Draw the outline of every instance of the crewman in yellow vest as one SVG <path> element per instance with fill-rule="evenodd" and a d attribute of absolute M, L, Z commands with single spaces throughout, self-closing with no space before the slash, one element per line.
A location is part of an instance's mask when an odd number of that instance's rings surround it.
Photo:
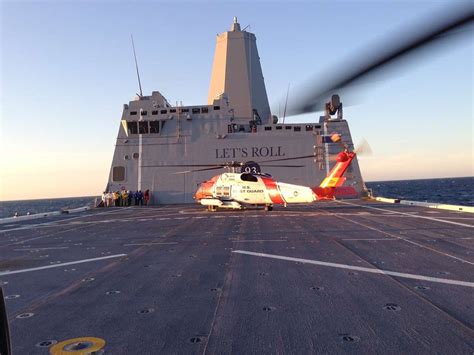
<path fill-rule="evenodd" d="M 128 195 L 127 190 L 122 190 L 121 195 L 121 206 L 128 206 Z"/>

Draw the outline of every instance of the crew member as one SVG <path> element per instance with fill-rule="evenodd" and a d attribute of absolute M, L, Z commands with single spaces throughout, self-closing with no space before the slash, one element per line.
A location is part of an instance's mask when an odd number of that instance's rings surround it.
<path fill-rule="evenodd" d="M 121 206 L 127 206 L 128 200 L 128 195 L 127 190 L 122 190 L 121 197 Z"/>
<path fill-rule="evenodd" d="M 144 194 L 144 202 L 145 206 L 147 206 L 149 202 L 150 198 L 150 194 L 149 189 L 147 189 Z"/>

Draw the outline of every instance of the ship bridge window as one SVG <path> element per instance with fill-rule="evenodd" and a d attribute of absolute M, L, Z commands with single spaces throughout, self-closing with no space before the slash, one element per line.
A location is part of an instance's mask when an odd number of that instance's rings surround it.
<path fill-rule="evenodd" d="M 286 131 L 287 130 L 291 130 L 292 128 L 292 126 L 285 126 Z"/>
<path fill-rule="evenodd" d="M 254 175 L 246 173 L 243 174 L 242 173 L 240 177 L 242 181 L 257 182 L 258 182 L 258 179 Z"/>
<path fill-rule="evenodd" d="M 127 124 L 128 129 L 130 134 L 137 134 L 138 132 L 138 126 L 136 121 L 128 121 Z"/>
<path fill-rule="evenodd" d="M 266 131 L 271 131 L 272 129 L 273 128 L 269 126 L 265 126 L 264 129 Z"/>
<path fill-rule="evenodd" d="M 189 109 L 187 108 L 184 108 L 180 109 L 181 114 L 182 113 L 186 113 L 189 112 Z"/>
<path fill-rule="evenodd" d="M 157 115 L 158 113 L 158 111 L 157 110 L 153 110 L 152 113 L 152 115 Z"/>
<path fill-rule="evenodd" d="M 170 109 L 169 112 L 172 113 L 176 113 L 176 109 Z"/>
<path fill-rule="evenodd" d="M 139 124 L 139 133 L 142 134 L 147 134 L 148 132 L 148 121 L 140 121 Z"/>
<path fill-rule="evenodd" d="M 146 116 L 147 115 L 147 111 L 145 110 L 141 112 L 142 117 L 143 116 Z"/>
<path fill-rule="evenodd" d="M 213 109 L 216 110 L 220 110 L 220 106 L 214 106 Z"/>
<path fill-rule="evenodd" d="M 282 130 L 282 126 L 276 126 L 276 130 Z"/>
<path fill-rule="evenodd" d="M 192 113 L 195 114 L 200 113 L 200 108 L 192 108 Z"/>
<path fill-rule="evenodd" d="M 313 126 L 311 125 L 306 125 L 306 131 L 312 131 L 313 130 Z"/>
<path fill-rule="evenodd" d="M 131 111 L 130 113 L 131 117 L 133 115 L 137 115 L 137 111 Z"/>
<path fill-rule="evenodd" d="M 114 167 L 113 168 L 113 174 L 112 178 L 114 182 L 121 182 L 125 180 L 125 167 L 121 166 L 116 166 Z"/>
<path fill-rule="evenodd" d="M 166 114 L 167 112 L 167 110 L 162 110 L 161 109 L 160 114 Z M 171 113 L 171 110 L 170 111 Z"/>
<path fill-rule="evenodd" d="M 202 107 L 201 110 L 202 113 L 208 113 L 208 107 Z"/>
<path fill-rule="evenodd" d="M 294 131 L 301 131 L 301 127 L 299 126 L 294 126 L 293 129 L 294 127 Z"/>
<path fill-rule="evenodd" d="M 149 123 L 150 133 L 159 133 L 160 131 L 160 122 L 158 121 L 150 121 Z"/>

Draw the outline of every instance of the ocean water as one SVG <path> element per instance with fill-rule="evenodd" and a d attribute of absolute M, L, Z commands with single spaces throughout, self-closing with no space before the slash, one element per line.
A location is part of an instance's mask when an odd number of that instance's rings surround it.
<path fill-rule="evenodd" d="M 433 179 L 411 180 L 390 181 L 376 182 L 366 182 L 368 188 L 372 189 L 374 196 L 380 196 L 390 198 L 395 198 L 415 201 L 440 203 L 469 206 L 474 206 L 474 177 L 465 177 L 461 178 L 447 178 Z"/>
<path fill-rule="evenodd" d="M 463 178 L 449 178 L 435 179 L 368 182 L 366 184 L 368 188 L 372 189 L 374 196 L 378 196 L 416 201 L 441 203 L 470 206 L 474 206 L 474 177 L 467 177 Z M 11 217 L 17 212 L 21 215 L 30 214 L 58 211 L 64 208 L 75 208 L 88 205 L 92 206 L 97 196 L 88 196 L 84 197 L 48 199 L 15 201 L 6 201 L 0 202 L 0 218 Z"/>
<path fill-rule="evenodd" d="M 22 201 L 0 201 L 0 218 L 10 217 L 14 216 L 17 211 L 19 215 L 26 215 L 27 213 L 34 214 L 48 212 L 59 211 L 64 208 L 74 208 L 86 206 L 93 206 L 96 196 L 86 196 L 84 197 L 58 198 L 52 199 L 20 200 Z"/>

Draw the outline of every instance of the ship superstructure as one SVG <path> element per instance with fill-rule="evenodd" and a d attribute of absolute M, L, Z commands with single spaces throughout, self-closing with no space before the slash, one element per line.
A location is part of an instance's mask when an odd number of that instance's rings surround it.
<path fill-rule="evenodd" d="M 341 146 L 326 143 L 325 138 L 328 134 L 336 132 L 342 135 L 342 143 L 353 146 L 349 126 L 340 113 L 335 117 L 327 114 L 314 123 L 294 124 L 282 124 L 271 114 L 254 34 L 242 30 L 235 17 L 231 30 L 218 35 L 207 104 L 190 106 L 172 105 L 159 91 L 154 91 L 151 96 L 139 96 L 124 106 L 107 187 L 107 191 L 130 190 L 150 190 L 152 204 L 183 203 L 193 202 L 193 196 L 198 184 L 211 176 L 212 172 L 194 172 L 186 174 L 176 174 L 185 170 L 185 165 L 216 164 L 231 161 L 257 161 L 313 155 L 314 159 L 309 158 L 293 161 L 299 168 L 276 167 L 266 168 L 265 172 L 290 183 L 312 186 L 318 185 L 325 177 Z M 357 161 L 354 161 L 347 174 L 346 186 L 352 187 L 355 195 L 364 194 L 365 188 Z"/>

